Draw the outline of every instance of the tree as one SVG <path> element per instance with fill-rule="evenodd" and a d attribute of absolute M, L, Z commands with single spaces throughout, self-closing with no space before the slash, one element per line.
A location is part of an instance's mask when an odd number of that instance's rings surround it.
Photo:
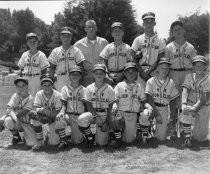
<path fill-rule="evenodd" d="M 108 39 L 108 41 L 112 41 L 112 39 L 110 33 L 110 28 L 112 23 L 116 21 L 119 21 L 123 23 L 125 27 L 125 32 L 124 41 L 129 44 L 132 44 L 134 38 L 138 35 L 140 31 L 138 30 L 139 28 L 135 19 L 135 12 L 132 8 L 131 4 L 131 0 L 75 0 L 67 2 L 64 11 L 64 20 L 66 25 L 71 26 L 74 32 L 75 40 L 77 40 L 85 36 L 84 27 L 85 21 L 88 19 L 93 19 L 96 21 L 98 29 L 98 35 L 102 37 L 104 37 Z"/>

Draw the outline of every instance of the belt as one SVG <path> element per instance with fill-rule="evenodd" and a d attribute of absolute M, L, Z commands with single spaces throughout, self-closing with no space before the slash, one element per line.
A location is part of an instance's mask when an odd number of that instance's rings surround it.
<path fill-rule="evenodd" d="M 181 68 L 179 69 L 171 69 L 169 70 L 176 71 L 186 71 L 191 69 Z"/>
<path fill-rule="evenodd" d="M 39 73 L 35 74 L 25 74 L 23 73 L 24 76 L 33 76 L 31 77 L 41 75 Z"/>
<path fill-rule="evenodd" d="M 75 115 L 81 115 L 81 113 L 68 112 L 65 113 Z"/>
<path fill-rule="evenodd" d="M 123 111 L 126 113 L 135 113 L 137 112 L 129 111 Z"/>
<path fill-rule="evenodd" d="M 95 108 L 95 111 L 98 112 L 106 112 L 106 109 Z"/>
<path fill-rule="evenodd" d="M 66 75 L 68 73 L 61 73 L 56 75 L 63 76 L 61 75 Z"/>
<path fill-rule="evenodd" d="M 165 107 L 169 105 L 159 104 L 161 103 L 155 103 L 156 106 L 161 107 Z"/>
<path fill-rule="evenodd" d="M 111 73 L 121 73 L 125 70 L 121 69 L 123 70 L 115 71 L 108 71 Z"/>

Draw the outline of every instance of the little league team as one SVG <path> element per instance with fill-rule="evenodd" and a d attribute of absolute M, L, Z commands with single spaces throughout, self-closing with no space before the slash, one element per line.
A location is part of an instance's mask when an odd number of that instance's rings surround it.
<path fill-rule="evenodd" d="M 207 69 L 208 63 L 204 56 L 197 55 L 194 47 L 186 41 L 184 25 L 180 21 L 176 21 L 171 24 L 170 31 L 173 37 L 173 41 L 167 45 L 154 31 L 155 21 L 155 13 L 147 12 L 142 16 L 144 33 L 136 38 L 131 47 L 122 41 L 124 34 L 123 24 L 115 21 L 111 26 L 111 34 L 114 40 L 110 45 L 106 39 L 96 36 L 97 27 L 94 20 L 88 20 L 85 24 L 86 37 L 71 45 L 72 33 L 68 27 L 61 28 L 60 37 L 62 45 L 52 51 L 48 59 L 43 52 L 37 50 L 38 42 L 38 36 L 34 33 L 26 34 L 26 40 L 29 50 L 23 53 L 18 63 L 20 70 L 20 76 L 14 82 L 17 92 L 13 94 L 7 106 L 6 114 L 0 118 L 0 132 L 7 128 L 13 134 L 12 145 L 23 142 L 34 151 L 39 151 L 45 145 L 57 145 L 59 150 L 66 148 L 70 143 L 79 144 L 84 141 L 88 147 L 108 145 L 118 148 L 124 143 L 130 143 L 137 141 L 139 145 L 146 145 L 149 138 L 155 138 L 161 142 L 169 137 L 172 141 L 176 141 L 177 132 L 180 132 L 184 147 L 192 147 L 192 139 L 199 141 L 207 141 L 209 121 L 209 110 L 210 78 Z M 43 134 L 43 127 L 46 123 L 48 127 L 48 134 Z M 95 133 L 91 127 L 92 123 L 97 125 Z M 70 125 L 71 131 L 69 136 L 66 130 Z M 19 136 L 22 131 L 24 136 Z"/>

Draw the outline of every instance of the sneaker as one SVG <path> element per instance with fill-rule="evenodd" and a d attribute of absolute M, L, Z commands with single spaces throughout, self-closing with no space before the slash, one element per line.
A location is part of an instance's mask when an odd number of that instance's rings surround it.
<path fill-rule="evenodd" d="M 68 147 L 68 143 L 65 141 L 61 141 L 59 145 L 58 146 L 58 150 L 62 150 Z"/>
<path fill-rule="evenodd" d="M 190 138 L 186 138 L 184 142 L 183 146 L 187 148 L 191 148 L 192 146 L 192 144 Z"/>
<path fill-rule="evenodd" d="M 120 138 L 121 139 L 116 139 L 116 141 L 114 145 L 114 148 L 118 148 L 122 147 L 123 143 L 122 139 Z"/>
<path fill-rule="evenodd" d="M 13 145 L 19 144 L 17 143 L 22 142 L 22 140 L 19 134 L 18 135 L 14 135 L 11 143 Z"/>
<path fill-rule="evenodd" d="M 36 152 L 35 151 L 37 152 L 38 151 L 40 151 L 42 146 L 38 144 L 37 144 L 32 147 L 32 151 Z"/>

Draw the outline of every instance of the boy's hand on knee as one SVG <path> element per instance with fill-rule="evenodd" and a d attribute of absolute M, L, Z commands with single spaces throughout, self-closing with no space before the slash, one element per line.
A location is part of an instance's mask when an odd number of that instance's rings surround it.
<path fill-rule="evenodd" d="M 97 127 L 101 127 L 103 125 L 103 121 L 99 116 L 96 116 L 95 120 L 96 118 L 96 124 L 99 126 Z"/>
<path fill-rule="evenodd" d="M 64 118 L 64 114 L 65 113 L 61 112 L 57 114 L 59 115 L 56 116 L 56 120 L 59 120 Z"/>
<path fill-rule="evenodd" d="M 162 122 L 162 116 L 161 115 L 157 115 L 156 117 L 156 121 L 158 124 L 162 124 L 163 120 Z"/>

